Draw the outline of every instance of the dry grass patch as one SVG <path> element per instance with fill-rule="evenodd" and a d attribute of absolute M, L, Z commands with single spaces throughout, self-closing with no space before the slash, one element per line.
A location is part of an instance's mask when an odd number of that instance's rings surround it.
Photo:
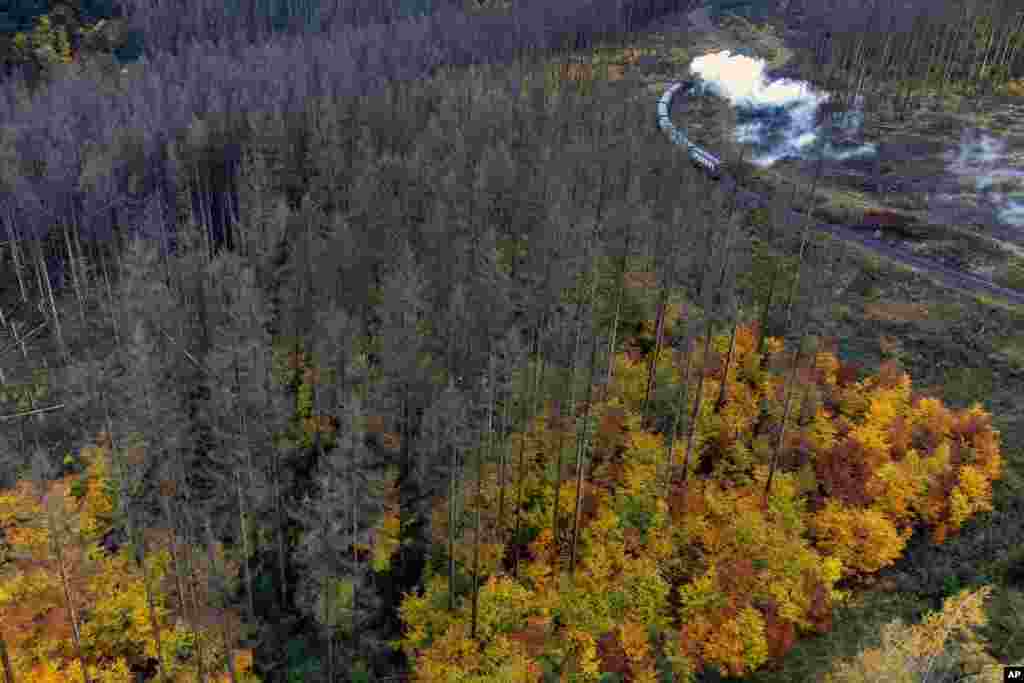
<path fill-rule="evenodd" d="M 652 289 L 657 287 L 657 281 L 654 273 L 647 271 L 632 271 L 625 273 L 624 281 L 625 286 L 629 289 Z"/>
<path fill-rule="evenodd" d="M 1007 95 L 1015 97 L 1024 97 L 1024 79 L 1017 79 L 1006 84 L 1005 89 Z"/>
<path fill-rule="evenodd" d="M 864 305 L 864 316 L 870 319 L 887 322 L 918 322 L 930 320 L 929 307 L 924 304 L 909 302 L 872 302 Z"/>
<path fill-rule="evenodd" d="M 622 80 L 625 76 L 625 66 L 618 64 L 608 64 L 606 67 L 606 78 L 610 81 L 617 81 Z"/>

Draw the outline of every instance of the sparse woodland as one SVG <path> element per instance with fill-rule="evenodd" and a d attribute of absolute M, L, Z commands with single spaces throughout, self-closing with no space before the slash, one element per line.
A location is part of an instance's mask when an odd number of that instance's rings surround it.
<path fill-rule="evenodd" d="M 975 98 L 985 95 L 1008 94 L 1019 95 L 1024 89 L 1021 79 L 1024 41 L 1024 13 L 1019 4 L 1008 0 L 955 0 L 938 4 L 915 1 L 901 6 L 880 0 L 825 3 L 819 6 L 794 0 L 788 6 L 789 13 L 804 11 L 812 25 L 823 20 L 826 9 L 846 18 L 844 30 L 817 32 L 807 67 L 832 92 L 841 93 L 847 106 L 858 100 L 889 117 L 905 119 L 921 106 L 930 106 L 945 96 Z"/>
<path fill-rule="evenodd" d="M 430 15 L 403 19 L 397 5 L 353 2 L 317 14 L 310 3 L 280 3 L 291 20 L 268 23 L 261 2 L 236 2 L 245 12 L 139 3 L 124 14 L 146 36 L 143 60 L 126 74 L 73 58 L 37 82 L 17 70 L 0 87 L 0 642 L 3 683 L 447 681 L 701 681 L 720 672 L 737 678 L 777 664 L 799 639 L 830 630 L 835 607 L 853 599 L 865 578 L 896 562 L 915 532 L 940 545 L 993 506 L 993 486 L 1006 471 L 1000 434 L 981 405 L 955 410 L 922 393 L 895 363 L 870 371 L 841 358 L 825 323 L 856 265 L 845 247 L 787 219 L 789 197 L 778 197 L 760 229 L 750 230 L 731 195 L 696 171 L 654 125 L 654 100 L 622 98 L 616 84 L 571 70 L 566 55 L 601 40 L 625 47 L 633 34 L 686 2 L 514 2 L 508 4 L 435 3 Z M 964 590 L 922 624 L 893 624 L 881 644 L 835 664 L 832 681 L 936 681 L 970 673 L 1000 674 L 981 634 L 987 589 Z M 999 27 L 982 36 L 994 45 L 1008 40 Z M 1011 68 L 1017 55 L 990 59 Z"/>

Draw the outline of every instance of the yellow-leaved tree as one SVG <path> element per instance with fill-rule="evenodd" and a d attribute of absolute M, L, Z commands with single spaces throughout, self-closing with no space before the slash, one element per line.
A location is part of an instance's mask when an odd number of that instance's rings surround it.
<path fill-rule="evenodd" d="M 1003 666 L 988 653 L 976 630 L 987 622 L 983 604 L 993 589 L 990 585 L 973 590 L 965 590 L 945 600 L 942 610 L 928 614 L 919 624 L 907 625 L 898 619 L 884 626 L 881 633 L 881 643 L 876 647 L 869 647 L 853 658 L 839 661 L 827 676 L 826 683 L 866 683 L 883 680 L 894 683 L 930 683 L 946 680 L 968 680 L 983 683 L 997 683 L 1003 680 Z"/>
<path fill-rule="evenodd" d="M 227 681 L 226 656 L 232 656 L 238 683 L 259 683 L 252 669 L 252 652 L 231 647 L 227 654 L 224 641 L 215 627 L 189 628 L 170 603 L 170 534 L 159 529 L 147 530 L 143 565 L 138 565 L 130 545 L 109 553 L 98 544 L 114 523 L 116 489 L 111 479 L 110 442 L 100 438 L 100 445 L 83 448 L 79 456 L 86 466 L 83 473 L 48 482 L 20 481 L 15 488 L 0 492 L 0 532 L 7 562 L 0 563 L 0 622 L 15 680 L 39 683 L 81 680 L 84 667 L 90 680 L 99 683 L 133 683 L 137 673 L 159 660 L 167 680 L 176 683 L 196 680 L 200 666 L 211 679 Z M 201 585 L 190 585 L 200 600 L 204 594 Z M 161 653 L 156 650 L 158 628 Z"/>

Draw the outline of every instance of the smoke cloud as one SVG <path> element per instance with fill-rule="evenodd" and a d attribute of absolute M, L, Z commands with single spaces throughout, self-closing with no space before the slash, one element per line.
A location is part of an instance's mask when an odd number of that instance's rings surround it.
<path fill-rule="evenodd" d="M 969 128 L 964 131 L 957 148 L 948 152 L 945 156 L 949 170 L 963 183 L 973 184 L 981 202 L 988 205 L 994 210 L 1000 221 L 1016 227 L 1024 227 L 1024 172 L 1012 167 L 1006 149 L 1006 142 L 977 129 Z"/>
<path fill-rule="evenodd" d="M 724 51 L 695 58 L 690 66 L 691 73 L 702 81 L 707 91 L 729 102 L 736 114 L 735 141 L 751 147 L 753 164 L 766 167 L 786 158 L 816 159 L 820 141 L 823 157 L 835 161 L 872 156 L 877 153 L 876 145 L 864 142 L 862 137 L 863 117 L 860 100 L 848 109 L 833 106 L 831 94 L 815 90 L 808 82 L 789 79 L 771 79 L 766 74 L 766 61 L 753 57 Z M 949 171 L 960 187 L 971 187 L 983 211 L 992 213 L 1000 222 L 1024 228 L 1024 171 L 1018 170 L 1024 164 L 1008 155 L 1006 142 L 978 129 L 966 129 L 959 141 L 944 156 Z"/>
<path fill-rule="evenodd" d="M 736 141 L 753 147 L 752 163 L 762 166 L 769 166 L 784 158 L 817 157 L 817 140 L 823 136 L 822 152 L 827 159 L 839 160 L 872 154 L 877 150 L 873 144 L 864 144 L 857 141 L 863 122 L 863 117 L 858 110 L 835 112 L 823 123 L 819 122 L 819 109 L 830 101 L 830 94 L 815 91 L 809 83 L 788 79 L 770 79 L 765 75 L 766 64 L 764 60 L 725 51 L 695 58 L 690 65 L 691 72 L 703 81 L 711 92 L 727 100 L 736 110 L 738 124 L 735 131 Z"/>

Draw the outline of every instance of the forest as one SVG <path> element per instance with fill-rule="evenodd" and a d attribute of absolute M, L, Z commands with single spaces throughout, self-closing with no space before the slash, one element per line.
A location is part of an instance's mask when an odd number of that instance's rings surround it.
<path fill-rule="evenodd" d="M 846 290 L 864 274 L 860 254 L 789 212 L 802 188 L 778 195 L 753 219 L 730 191 L 692 166 L 655 125 L 657 97 L 623 98 L 623 82 L 580 67 L 580 55 L 611 48 L 629 55 L 642 35 L 701 4 L 690 0 L 459 1 L 275 0 L 70 2 L 14 2 L 3 23 L 0 148 L 0 665 L 4 683 L 205 683 L 667 681 L 749 680 L 783 665 L 799 643 L 833 631 L 839 611 L 912 546 L 940 547 L 1021 499 L 1024 455 L 981 401 L 945 402 L 894 360 L 872 365 L 848 357 L 832 328 Z M 789 1 L 769 11 L 818 28 L 799 56 L 810 74 L 852 100 L 862 93 L 903 118 L 936 92 L 1012 93 L 1023 73 L 1024 15 L 1005 0 L 949 0 L 945 5 L 849 0 L 840 6 Z M 821 679 L 838 682 L 1002 680 L 1002 666 L 1024 663 L 1024 555 L 1017 551 L 988 582 L 951 588 L 918 623 L 891 622 L 871 645 L 827 664 Z"/>

